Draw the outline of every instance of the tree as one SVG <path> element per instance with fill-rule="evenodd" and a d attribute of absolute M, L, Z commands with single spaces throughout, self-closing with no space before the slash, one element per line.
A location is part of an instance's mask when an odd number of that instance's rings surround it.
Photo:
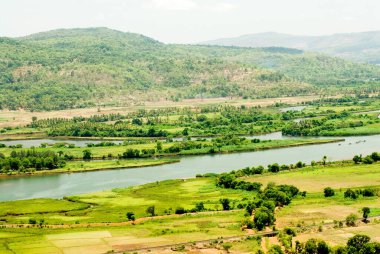
<path fill-rule="evenodd" d="M 268 253 L 271 254 L 284 254 L 284 253 L 279 245 L 273 245 L 269 248 Z"/>
<path fill-rule="evenodd" d="M 151 216 L 155 216 L 155 206 L 150 206 L 146 209 L 146 213 L 150 215 Z"/>
<path fill-rule="evenodd" d="M 335 195 L 335 194 L 334 190 L 330 187 L 326 187 L 324 190 L 324 196 L 326 197 L 330 197 Z"/>
<path fill-rule="evenodd" d="M 222 203 L 223 210 L 230 210 L 231 206 L 230 208 L 230 200 L 227 198 L 224 198 L 220 199 L 220 201 L 221 205 Z"/>
<path fill-rule="evenodd" d="M 156 146 L 157 151 L 160 152 L 162 151 L 163 145 L 162 147 L 162 143 L 163 142 L 157 141 Z"/>
<path fill-rule="evenodd" d="M 279 164 L 275 163 L 271 165 L 268 165 L 268 171 L 274 173 L 276 173 L 280 171 L 280 167 Z"/>
<path fill-rule="evenodd" d="M 275 220 L 275 219 L 274 215 L 272 211 L 265 207 L 259 207 L 255 212 L 254 217 L 254 221 L 255 227 L 259 230 L 261 230 L 265 228 L 265 226 L 269 226 L 273 224 Z"/>
<path fill-rule="evenodd" d="M 126 216 L 129 222 L 130 221 L 135 221 L 135 214 L 132 212 L 128 212 L 127 211 Z"/>
<path fill-rule="evenodd" d="M 83 150 L 83 159 L 86 160 L 91 160 L 92 156 L 92 152 L 90 150 L 86 149 L 87 150 Z"/>
<path fill-rule="evenodd" d="M 357 193 L 354 191 L 350 189 L 347 189 L 344 193 L 344 197 L 347 198 L 357 199 L 358 197 Z"/>
<path fill-rule="evenodd" d="M 182 207 L 178 207 L 177 209 L 176 207 L 175 214 L 185 214 L 186 212 L 186 210 Z"/>
<path fill-rule="evenodd" d="M 323 156 L 322 161 L 324 166 L 325 164 L 326 166 L 327 157 L 328 156 Z"/>
<path fill-rule="evenodd" d="M 367 219 L 370 213 L 371 212 L 369 207 L 364 207 L 362 208 L 363 216 L 363 221 L 366 222 L 367 222 Z"/>
<path fill-rule="evenodd" d="M 197 204 L 196 202 L 195 209 L 197 212 L 200 212 L 205 210 L 204 203 L 202 202 L 198 202 Z"/>
<path fill-rule="evenodd" d="M 353 160 L 355 164 L 359 164 L 362 160 L 362 157 L 358 155 L 355 155 L 353 158 Z"/>
<path fill-rule="evenodd" d="M 182 132 L 182 133 L 184 136 L 188 136 L 189 135 L 189 131 L 188 128 L 185 128 Z"/>
<path fill-rule="evenodd" d="M 371 156 L 367 156 L 363 158 L 362 162 L 365 164 L 373 164 L 374 162 L 374 161 Z"/>
<path fill-rule="evenodd" d="M 142 124 L 142 120 L 139 118 L 135 118 L 132 120 L 132 124 L 141 126 Z"/>
<path fill-rule="evenodd" d="M 348 239 L 347 245 L 348 253 L 360 253 L 360 252 L 367 243 L 369 243 L 370 239 L 370 237 L 365 235 L 358 234 Z"/>
<path fill-rule="evenodd" d="M 225 250 L 228 254 L 231 247 L 232 249 L 232 244 L 228 242 L 226 244 L 225 242 L 222 246 L 224 250 Z"/>

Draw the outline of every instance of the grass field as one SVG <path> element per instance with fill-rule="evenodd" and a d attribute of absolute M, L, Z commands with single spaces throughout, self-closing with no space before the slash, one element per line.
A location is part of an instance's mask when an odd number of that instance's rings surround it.
<path fill-rule="evenodd" d="M 12 214 L 6 214 L 0 216 L 0 220 L 7 223 L 27 223 L 30 218 L 34 218 L 38 220 L 44 219 L 47 224 L 54 224 L 67 223 L 69 224 L 95 222 L 123 222 L 127 220 L 125 214 L 129 211 L 135 213 L 136 217 L 145 217 L 149 215 L 145 212 L 147 207 L 153 205 L 155 206 L 155 211 L 156 215 L 174 214 L 177 207 L 181 207 L 188 209 L 194 208 L 197 202 L 204 202 L 205 209 L 217 210 L 221 210 L 219 199 L 224 197 L 239 201 L 243 198 L 253 198 L 256 194 L 247 191 L 223 189 L 216 187 L 214 178 L 199 178 L 201 179 L 177 180 L 170 180 L 122 189 L 117 189 L 69 197 L 71 204 L 91 204 L 87 209 L 70 209 L 66 212 L 60 212 L 55 209 L 49 210 L 52 199 L 32 200 L 5 202 L 0 203 L 0 205 L 7 207 L 7 211 L 16 211 Z M 37 200 L 46 210 L 42 213 L 38 212 L 38 207 L 28 212 L 18 212 L 19 207 L 33 207 Z M 67 201 L 57 200 L 57 204 L 67 204 Z"/>
<path fill-rule="evenodd" d="M 323 135 L 330 136 L 352 136 L 369 135 L 373 135 L 380 134 L 380 123 L 373 123 L 375 124 L 371 124 L 364 126 L 360 127 L 346 128 L 339 129 L 332 131 L 327 131 L 323 132 Z"/>
<path fill-rule="evenodd" d="M 276 174 L 267 174 L 260 176 L 255 176 L 244 178 L 244 180 L 250 181 L 259 182 L 265 185 L 269 182 L 273 182 L 277 184 L 291 184 L 296 186 L 300 189 L 309 192 L 322 192 L 325 187 L 331 187 L 335 189 L 341 189 L 352 187 L 375 186 L 380 186 L 380 180 L 379 176 L 380 172 L 380 164 L 368 165 L 354 165 L 352 164 L 344 166 L 337 164 L 326 167 L 321 166 L 315 167 L 308 167 L 304 169 L 289 171 L 282 171 Z"/>

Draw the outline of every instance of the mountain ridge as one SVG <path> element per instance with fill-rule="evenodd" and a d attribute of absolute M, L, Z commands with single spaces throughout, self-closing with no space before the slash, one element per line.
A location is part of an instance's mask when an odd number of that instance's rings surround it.
<path fill-rule="evenodd" d="M 281 47 L 294 48 L 308 51 L 312 51 L 324 53 L 360 62 L 365 62 L 375 64 L 380 64 L 380 31 L 371 31 L 355 33 L 338 33 L 330 35 L 315 36 L 295 35 L 281 33 L 271 32 L 252 34 L 248 34 L 235 37 L 224 38 L 202 42 L 198 44 L 229 46 L 252 47 Z"/>

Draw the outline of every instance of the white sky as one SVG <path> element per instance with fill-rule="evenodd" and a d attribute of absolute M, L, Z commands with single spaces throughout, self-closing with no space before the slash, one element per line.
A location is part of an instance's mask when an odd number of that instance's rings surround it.
<path fill-rule="evenodd" d="M 187 43 L 197 42 L 224 37 L 238 36 L 244 34 L 273 31 L 285 33 L 307 35 L 318 35 L 345 32 L 355 32 L 375 30 L 380 30 L 380 0 L 43 0 L 0 0 L 0 36 L 9 36 L 14 37 L 59 28 L 88 27 L 102 26 L 128 32 L 140 33 L 154 38 L 164 42 Z"/>

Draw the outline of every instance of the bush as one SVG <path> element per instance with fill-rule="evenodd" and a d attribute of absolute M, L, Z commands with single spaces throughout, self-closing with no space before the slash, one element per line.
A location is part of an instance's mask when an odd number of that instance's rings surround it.
<path fill-rule="evenodd" d="M 176 207 L 175 214 L 185 214 L 186 212 L 186 210 L 182 207 L 178 207 L 177 209 Z"/>
<path fill-rule="evenodd" d="M 335 194 L 334 190 L 330 187 L 326 187 L 324 190 L 324 196 L 326 197 L 330 197 L 335 195 Z"/>
<path fill-rule="evenodd" d="M 129 222 L 130 221 L 135 221 L 135 214 L 132 212 L 128 212 L 127 211 L 126 216 Z"/>
<path fill-rule="evenodd" d="M 347 198 L 357 199 L 358 197 L 357 193 L 354 191 L 350 189 L 347 189 L 344 193 L 344 197 Z"/>
<path fill-rule="evenodd" d="M 356 226 L 356 222 L 358 218 L 355 214 L 351 214 L 347 216 L 346 219 L 346 225 L 350 227 Z"/>
<path fill-rule="evenodd" d="M 365 164 L 373 164 L 374 162 L 374 161 L 371 156 L 367 156 L 363 158 L 362 162 Z"/>

